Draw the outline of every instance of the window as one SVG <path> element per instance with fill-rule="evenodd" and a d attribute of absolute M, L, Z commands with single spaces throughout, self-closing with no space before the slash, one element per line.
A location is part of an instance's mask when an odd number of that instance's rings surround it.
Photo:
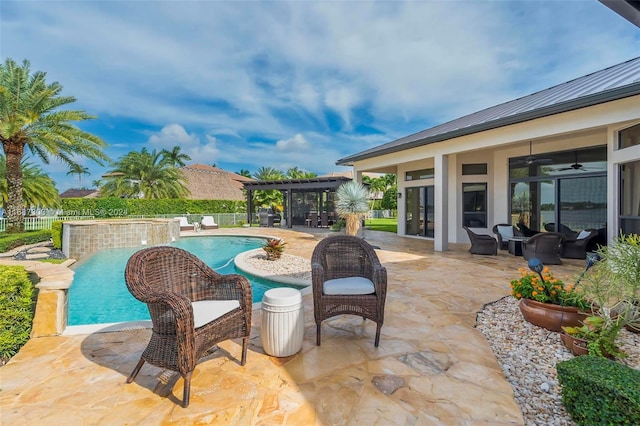
<path fill-rule="evenodd" d="M 487 173 L 487 164 L 485 163 L 480 163 L 476 164 L 463 164 L 462 167 L 462 175 L 486 175 Z"/>
<path fill-rule="evenodd" d="M 633 233 L 640 233 L 640 161 L 627 163 L 619 166 L 621 177 L 620 212 L 621 214 L 620 221 L 621 231 L 627 235 Z"/>
<path fill-rule="evenodd" d="M 411 181 L 421 179 L 430 179 L 434 178 L 434 168 L 429 168 L 431 169 L 425 169 L 410 171 L 406 172 L 405 176 L 405 180 L 407 181 Z"/>
<path fill-rule="evenodd" d="M 628 128 L 620 131 L 619 136 L 619 149 L 627 148 L 636 145 L 640 145 L 640 124 Z"/>
<path fill-rule="evenodd" d="M 462 188 L 463 192 L 463 224 L 464 226 L 485 228 L 487 223 L 487 183 L 464 183 Z"/>

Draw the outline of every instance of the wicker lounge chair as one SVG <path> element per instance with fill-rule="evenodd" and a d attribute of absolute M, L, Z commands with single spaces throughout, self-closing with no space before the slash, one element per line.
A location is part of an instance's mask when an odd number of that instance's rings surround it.
<path fill-rule="evenodd" d="M 525 235 L 519 230 L 515 226 L 507 224 L 496 224 L 492 229 L 493 233 L 496 235 L 498 242 L 499 247 L 502 251 L 508 249 L 508 239 L 511 237 L 517 236 L 521 237 Z"/>
<path fill-rule="evenodd" d="M 566 258 L 585 259 L 587 250 L 590 248 L 592 240 L 598 236 L 598 231 L 594 229 L 588 229 L 578 233 L 576 239 L 571 239 L 567 238 L 564 242 L 562 248 L 562 257 Z"/>
<path fill-rule="evenodd" d="M 471 229 L 466 226 L 463 226 L 467 233 L 469 237 L 471 244 L 469 251 L 471 254 L 492 255 L 497 255 L 498 242 L 493 237 L 489 235 L 479 234 L 474 233 Z"/>
<path fill-rule="evenodd" d="M 201 225 L 202 229 L 206 230 L 209 229 L 218 229 L 218 225 L 216 224 L 214 219 L 213 216 L 203 216 L 202 218 Z"/>
<path fill-rule="evenodd" d="M 175 247 L 159 246 L 137 251 L 128 261 L 125 272 L 126 285 L 135 298 L 147 304 L 153 325 L 151 338 L 138 363 L 126 382 L 132 382 L 145 362 L 163 368 L 178 372 L 184 379 L 183 408 L 189 405 L 191 375 L 198 361 L 215 344 L 233 338 L 243 338 L 241 365 L 245 364 L 251 324 L 252 302 L 252 293 L 250 284 L 245 277 L 238 275 L 220 275 L 191 253 Z"/>
<path fill-rule="evenodd" d="M 380 333 L 384 320 L 384 311 L 387 287 L 387 271 L 381 264 L 372 246 L 364 240 L 358 237 L 346 235 L 338 235 L 324 238 L 316 245 L 312 257 L 312 284 L 315 320 L 317 328 L 316 345 L 321 345 L 321 324 L 325 319 L 344 314 L 356 315 L 373 321 L 377 324 L 375 340 L 375 347 L 379 345 Z"/>
<path fill-rule="evenodd" d="M 535 257 L 545 264 L 562 264 L 560 256 L 562 244 L 566 237 L 561 233 L 551 232 L 541 232 L 531 237 L 527 240 L 522 242 L 522 249 L 524 258 L 528 260 Z"/>

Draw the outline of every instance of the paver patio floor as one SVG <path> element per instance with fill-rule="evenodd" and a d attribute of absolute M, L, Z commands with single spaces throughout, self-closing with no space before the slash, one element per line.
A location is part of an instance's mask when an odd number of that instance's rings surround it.
<path fill-rule="evenodd" d="M 0 368 L 0 424 L 7 425 L 180 424 L 269 425 L 475 425 L 524 424 L 511 389 L 483 335 L 474 328 L 476 314 L 486 304 L 509 294 L 509 281 L 518 276 L 517 268 L 526 266 L 523 259 L 501 251 L 498 256 L 480 256 L 467 253 L 468 245 L 454 245 L 448 252 L 434 253 L 432 241 L 404 238 L 388 233 L 366 231 L 365 238 L 379 248 L 378 255 L 388 270 L 389 283 L 385 320 L 378 349 L 374 347 L 375 324 L 351 315 L 324 321 L 321 347 L 316 347 L 311 294 L 304 295 L 305 333 L 302 352 L 287 358 L 273 358 L 263 352 L 260 336 L 260 310 L 255 310 L 247 363 L 243 368 L 238 362 L 241 350 L 240 341 L 226 341 L 198 364 L 192 378 L 190 407 L 181 408 L 182 379 L 176 374 L 145 364 L 133 384 L 124 384 L 149 339 L 149 329 L 134 329 L 116 332 L 35 338 L 30 340 L 8 364 Z M 271 235 L 288 240 L 287 253 L 309 258 L 317 241 L 329 234 L 325 231 L 304 229 L 253 228 L 209 230 L 200 234 Z M 556 275 L 573 274 L 581 268 L 584 261 L 567 261 L 565 265 L 554 267 Z"/>

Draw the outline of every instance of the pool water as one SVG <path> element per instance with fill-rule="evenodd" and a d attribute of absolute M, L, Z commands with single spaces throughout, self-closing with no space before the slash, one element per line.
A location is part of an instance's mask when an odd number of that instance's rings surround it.
<path fill-rule="evenodd" d="M 146 305 L 133 297 L 126 287 L 124 276 L 125 265 L 133 253 L 142 248 L 105 249 L 98 252 L 74 266 L 74 277 L 69 293 L 69 312 L 68 325 L 83 325 L 145 320 L 150 319 Z M 253 302 L 260 302 L 266 290 L 276 287 L 296 287 L 296 286 L 278 283 L 246 274 L 236 269 L 233 260 L 236 255 L 242 252 L 262 247 L 265 242 L 264 238 L 215 236 L 184 238 L 170 245 L 190 251 L 220 274 L 240 273 L 248 278 L 252 285 Z"/>

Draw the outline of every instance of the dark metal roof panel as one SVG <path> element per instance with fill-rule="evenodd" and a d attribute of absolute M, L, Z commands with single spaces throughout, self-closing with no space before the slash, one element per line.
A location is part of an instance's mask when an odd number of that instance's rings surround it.
<path fill-rule="evenodd" d="M 517 99 L 503 103 L 396 140 L 338 160 L 336 164 L 340 165 L 381 155 L 500 127 L 577 109 L 640 94 L 640 56 L 622 63 Z"/>

